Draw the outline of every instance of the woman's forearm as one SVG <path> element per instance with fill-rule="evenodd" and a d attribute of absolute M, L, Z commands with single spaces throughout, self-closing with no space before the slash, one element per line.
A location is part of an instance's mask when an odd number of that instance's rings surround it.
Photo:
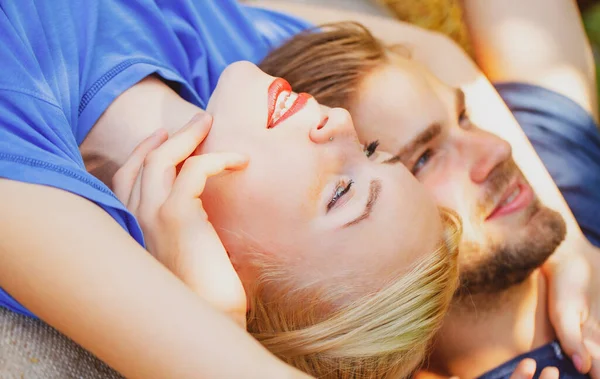
<path fill-rule="evenodd" d="M 127 377 L 154 378 L 219 378 L 252 377 L 260 378 L 303 377 L 300 373 L 286 366 L 271 355 L 248 334 L 225 316 L 205 304 L 125 233 L 103 210 L 86 200 L 57 189 L 0 179 L 0 251 L 0 285 L 30 310 L 93 353 Z"/>

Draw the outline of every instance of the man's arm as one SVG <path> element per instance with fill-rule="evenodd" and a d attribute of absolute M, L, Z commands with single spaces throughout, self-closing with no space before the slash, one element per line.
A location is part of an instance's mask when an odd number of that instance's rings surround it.
<path fill-rule="evenodd" d="M 465 18 L 471 37 L 477 63 L 491 82 L 512 81 L 533 84 L 550 89 L 574 100 L 598 120 L 598 111 L 596 95 L 596 81 L 594 63 L 591 47 L 586 36 L 578 8 L 575 0 L 463 0 Z"/>
<path fill-rule="evenodd" d="M 30 310 L 129 378 L 224 378 L 249 377 L 259 378 L 306 377 L 279 361 L 224 315 L 212 309 L 142 248 L 104 211 L 91 202 L 62 190 L 8 180 L 0 178 L 0 285 Z"/>
<path fill-rule="evenodd" d="M 412 59 L 424 64 L 435 75 L 450 85 L 459 86 L 479 79 L 482 75 L 480 71 L 472 69 L 473 65 L 470 59 L 455 42 L 445 35 L 424 29 L 420 27 L 388 17 L 378 16 L 340 9 L 336 9 L 322 6 L 310 5 L 279 0 L 247 0 L 248 5 L 256 6 L 283 12 L 305 19 L 316 25 L 345 21 L 355 21 L 364 25 L 378 38 L 389 44 L 402 44 L 410 50 Z M 452 62 L 455 58 L 460 59 L 462 62 Z M 465 71 L 465 59 L 469 61 Z"/>

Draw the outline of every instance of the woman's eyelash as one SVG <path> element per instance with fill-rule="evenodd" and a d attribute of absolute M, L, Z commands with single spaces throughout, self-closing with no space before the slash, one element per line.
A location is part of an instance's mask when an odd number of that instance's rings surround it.
<path fill-rule="evenodd" d="M 364 147 L 363 151 L 364 151 L 366 156 L 369 157 L 373 155 L 376 151 L 379 145 L 379 141 L 378 140 L 374 140 L 376 141 L 373 141 L 364 145 Z"/>
<path fill-rule="evenodd" d="M 353 180 L 349 180 L 347 184 L 343 185 L 341 182 L 336 188 L 334 194 L 327 206 L 327 211 L 329 211 L 336 203 L 336 202 L 348 192 L 354 183 Z"/>

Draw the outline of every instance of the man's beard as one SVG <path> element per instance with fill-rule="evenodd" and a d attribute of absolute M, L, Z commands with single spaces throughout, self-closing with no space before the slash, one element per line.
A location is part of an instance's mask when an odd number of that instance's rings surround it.
<path fill-rule="evenodd" d="M 460 266 L 460 285 L 454 297 L 460 299 L 466 296 L 497 294 L 523 282 L 550 257 L 563 240 L 566 233 L 566 226 L 560 214 L 542 205 L 536 198 L 525 211 L 526 224 L 515 230 L 502 241 L 482 244 L 470 241 L 462 241 L 460 247 L 460 254 L 467 259 L 472 258 L 476 260 Z M 491 201 L 492 196 L 505 189 L 509 181 L 516 175 L 522 175 L 512 160 L 495 169 L 488 180 L 489 194 L 486 201 Z M 479 209 L 487 209 L 483 205 Z"/>

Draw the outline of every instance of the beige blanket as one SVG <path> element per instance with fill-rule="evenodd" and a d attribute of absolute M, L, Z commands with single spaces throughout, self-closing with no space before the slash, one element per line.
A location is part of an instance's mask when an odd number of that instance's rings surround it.
<path fill-rule="evenodd" d="M 69 379 L 73 378 L 90 379 L 113 379 L 122 377 L 89 353 L 48 325 L 38 320 L 16 314 L 0 307 L 0 379 Z"/>

